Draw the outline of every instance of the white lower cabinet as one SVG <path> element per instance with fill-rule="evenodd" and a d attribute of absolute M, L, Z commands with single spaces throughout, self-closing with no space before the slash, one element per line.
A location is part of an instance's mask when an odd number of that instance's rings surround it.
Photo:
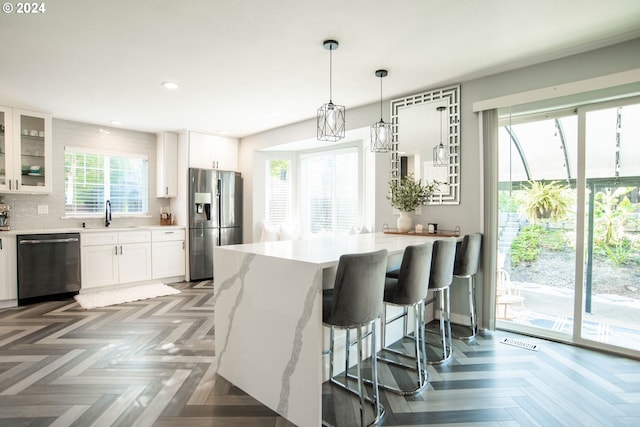
<path fill-rule="evenodd" d="M 0 301 L 17 300 L 17 266 L 16 237 L 12 235 L 8 236 L 0 236 Z"/>
<path fill-rule="evenodd" d="M 177 230 L 154 230 L 152 233 L 152 279 L 179 276 L 184 276 L 185 272 L 185 230 Z"/>
<path fill-rule="evenodd" d="M 136 231 L 83 233 L 81 254 L 82 264 L 82 288 L 89 288 L 142 281 L 151 279 L 151 230 L 137 230 Z"/>

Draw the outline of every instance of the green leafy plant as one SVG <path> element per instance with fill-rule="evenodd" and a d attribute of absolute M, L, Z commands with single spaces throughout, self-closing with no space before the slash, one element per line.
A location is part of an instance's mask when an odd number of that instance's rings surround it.
<path fill-rule="evenodd" d="M 529 186 L 524 193 L 521 208 L 523 212 L 532 222 L 536 222 L 545 219 L 556 221 L 563 219 L 568 214 L 570 203 L 570 199 L 566 193 L 568 187 L 555 181 L 545 183 L 542 181 L 529 181 Z"/>
<path fill-rule="evenodd" d="M 500 212 L 516 212 L 518 209 L 518 204 L 515 198 L 510 191 L 503 191 L 498 191 L 498 207 Z"/>
<path fill-rule="evenodd" d="M 614 190 L 608 188 L 595 194 L 595 204 L 594 208 L 595 222 L 595 229 L 597 237 L 597 243 L 602 243 L 606 245 L 615 245 L 623 239 L 623 227 L 629 216 L 636 208 L 630 201 L 626 194 L 630 192 L 633 188 L 627 187 L 619 187 Z"/>
<path fill-rule="evenodd" d="M 564 234 L 560 231 L 551 231 L 538 224 L 532 224 L 522 228 L 512 243 L 511 248 L 511 259 L 512 265 L 516 266 L 522 262 L 529 263 L 536 261 L 542 248 L 554 251 L 560 251 L 566 248 L 567 241 Z"/>
<path fill-rule="evenodd" d="M 615 244 L 611 245 L 607 245 L 603 244 L 596 246 L 596 252 L 605 256 L 611 261 L 614 265 L 619 266 L 629 263 L 631 260 L 633 255 L 633 251 L 631 243 L 628 239 L 624 239 L 619 242 Z"/>
<path fill-rule="evenodd" d="M 534 224 L 523 227 L 513 241 L 511 247 L 511 261 L 513 266 L 517 266 L 522 262 L 532 262 L 537 259 L 540 251 L 540 243 L 541 237 L 545 230 L 542 226 Z"/>
<path fill-rule="evenodd" d="M 420 180 L 416 180 L 412 174 L 410 174 L 400 180 L 393 180 L 389 182 L 390 190 L 390 195 L 386 196 L 390 202 L 391 206 L 405 212 L 411 212 L 428 201 L 431 195 L 437 191 L 441 183 L 435 180 L 431 183 L 423 184 Z"/>

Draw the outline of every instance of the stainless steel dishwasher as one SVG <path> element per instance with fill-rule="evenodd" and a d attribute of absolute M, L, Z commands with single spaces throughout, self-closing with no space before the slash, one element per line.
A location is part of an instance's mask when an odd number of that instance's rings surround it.
<path fill-rule="evenodd" d="M 78 293 L 81 286 L 80 233 L 57 233 L 53 234 L 17 235 L 18 257 L 18 305 L 24 305 L 42 300 L 70 296 Z"/>

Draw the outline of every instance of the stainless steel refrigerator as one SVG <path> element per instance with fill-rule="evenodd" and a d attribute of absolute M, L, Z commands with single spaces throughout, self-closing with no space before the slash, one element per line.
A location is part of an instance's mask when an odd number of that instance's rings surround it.
<path fill-rule="evenodd" d="M 223 171 L 208 169 L 198 169 L 190 168 L 189 173 L 189 258 L 190 280 L 201 280 L 214 278 L 213 263 L 213 247 L 218 246 L 242 243 L 242 179 L 240 173 L 231 171 Z"/>

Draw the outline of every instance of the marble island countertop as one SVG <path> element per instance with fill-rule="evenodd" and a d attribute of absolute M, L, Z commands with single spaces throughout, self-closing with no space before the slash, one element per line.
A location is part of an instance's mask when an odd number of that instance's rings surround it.
<path fill-rule="evenodd" d="M 433 236 L 401 235 L 377 233 L 326 237 L 302 240 L 279 241 L 244 244 L 220 247 L 216 250 L 225 250 L 266 256 L 288 260 L 312 263 L 324 267 L 335 265 L 342 254 L 370 252 L 386 248 L 390 255 L 401 254 L 408 245 L 414 245 L 435 240 L 442 237 Z"/>
<path fill-rule="evenodd" d="M 328 359 L 322 356 L 327 347 L 328 337 L 322 323 L 322 290 L 325 283 L 331 283 L 340 257 L 345 254 L 369 252 L 386 249 L 389 255 L 387 266 L 399 266 L 404 248 L 448 237 L 372 233 L 327 237 L 303 240 L 279 241 L 214 247 L 214 254 L 214 311 L 217 373 L 293 423 L 302 427 L 320 425 L 322 417 L 322 384 L 328 376 Z M 339 347 L 334 348 L 336 361 L 345 361 L 345 350 Z M 344 363 L 336 362 L 336 372 L 344 371 Z M 403 332 L 400 324 L 398 334 Z"/>

